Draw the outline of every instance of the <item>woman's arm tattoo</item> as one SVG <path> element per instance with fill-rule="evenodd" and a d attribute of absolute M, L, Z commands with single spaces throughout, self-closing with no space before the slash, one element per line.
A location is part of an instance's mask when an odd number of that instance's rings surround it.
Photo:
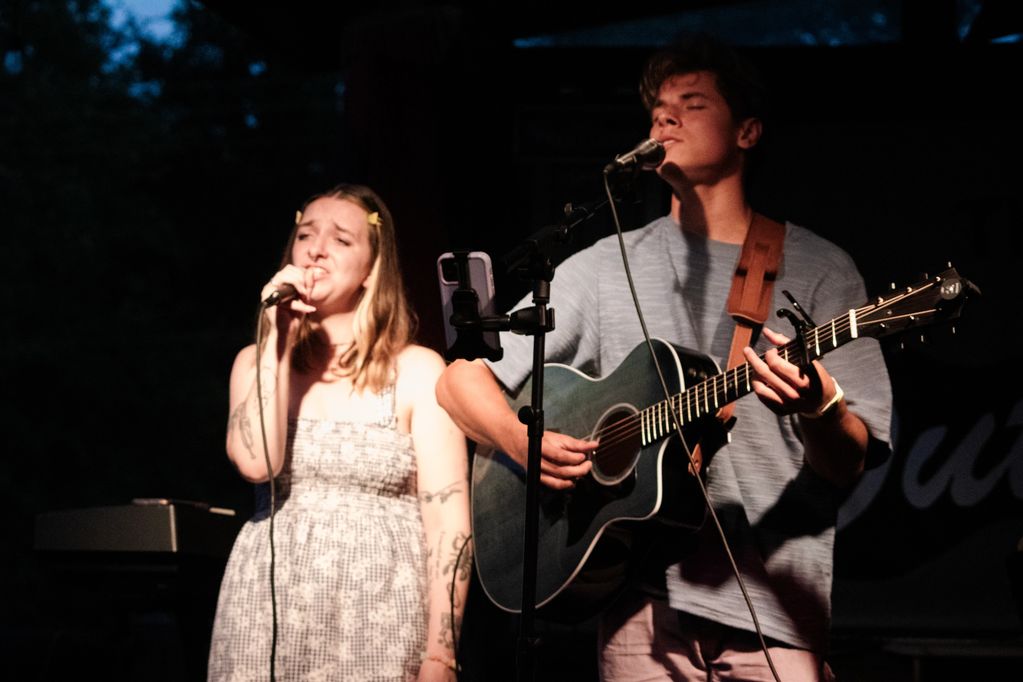
<path fill-rule="evenodd" d="M 427 503 L 438 501 L 443 504 L 453 495 L 462 492 L 462 482 L 459 481 L 451 484 L 440 490 L 435 492 L 424 491 L 420 493 L 420 498 L 422 502 Z"/>
<path fill-rule="evenodd" d="M 258 409 L 257 402 L 257 392 L 254 384 L 245 400 L 237 406 L 231 415 L 228 427 L 229 432 L 237 428 L 242 442 L 249 454 L 251 459 L 256 459 L 257 455 L 252 421 L 250 412 L 248 408 Z M 262 400 L 264 411 L 269 406 L 276 390 L 276 378 L 271 367 L 264 367 L 262 376 L 267 378 L 264 381 Z"/>
<path fill-rule="evenodd" d="M 458 532 L 451 542 L 447 560 L 440 576 L 452 575 L 449 581 L 445 581 L 449 586 L 453 611 L 443 613 L 441 619 L 441 629 L 437 642 L 448 648 L 453 649 L 455 642 L 455 634 L 460 630 L 462 619 L 460 608 L 463 604 L 463 600 L 459 596 L 459 591 L 453 587 L 455 583 L 466 583 L 469 579 L 471 570 L 472 552 L 468 534 Z"/>

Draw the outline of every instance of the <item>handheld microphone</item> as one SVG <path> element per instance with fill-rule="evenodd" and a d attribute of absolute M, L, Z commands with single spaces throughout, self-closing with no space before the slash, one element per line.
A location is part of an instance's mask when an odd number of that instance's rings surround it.
<path fill-rule="evenodd" d="M 285 283 L 277 287 L 275 291 L 270 294 L 262 303 L 264 308 L 268 308 L 288 301 L 296 297 L 298 293 L 294 285 Z"/>
<path fill-rule="evenodd" d="M 617 156 L 604 169 L 605 174 L 624 169 L 651 170 L 657 168 L 665 158 L 665 149 L 662 143 L 655 139 L 650 138 L 641 142 L 628 152 Z"/>

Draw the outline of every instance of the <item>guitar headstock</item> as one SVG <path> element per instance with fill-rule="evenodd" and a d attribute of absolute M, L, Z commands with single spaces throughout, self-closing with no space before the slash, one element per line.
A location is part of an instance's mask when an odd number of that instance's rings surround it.
<path fill-rule="evenodd" d="M 969 295 L 979 295 L 980 291 L 974 284 L 960 275 L 952 266 L 945 271 L 909 286 L 894 290 L 885 296 L 881 296 L 856 311 L 857 326 L 861 335 L 880 337 L 921 326 L 954 320 L 958 318 Z"/>

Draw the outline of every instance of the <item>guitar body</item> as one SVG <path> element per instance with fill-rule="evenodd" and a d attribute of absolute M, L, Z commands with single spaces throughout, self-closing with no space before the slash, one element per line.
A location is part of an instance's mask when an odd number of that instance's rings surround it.
<path fill-rule="evenodd" d="M 640 557 L 648 546 L 663 553 L 663 559 L 676 560 L 669 552 L 685 542 L 687 531 L 701 526 L 705 513 L 704 501 L 674 429 L 672 415 L 677 416 L 689 447 L 700 445 L 705 466 L 724 433 L 714 416 L 720 408 L 751 392 L 754 374 L 748 362 L 721 372 L 708 357 L 654 339 L 654 350 L 665 376 L 670 397 L 666 399 L 646 345 L 639 344 L 611 374 L 596 381 L 565 365 L 546 365 L 544 371 L 545 428 L 588 440 L 599 434 L 599 446 L 592 456 L 593 470 L 570 491 L 562 492 L 540 486 L 536 599 L 537 615 L 554 620 L 580 620 L 603 608 L 626 583 L 631 561 Z M 480 450 L 474 456 L 471 505 L 477 569 L 484 591 L 497 606 L 508 611 L 521 612 L 522 567 L 526 489 L 524 468 L 503 453 Z M 980 290 L 950 267 L 940 274 L 874 299 L 819 326 L 799 326 L 796 339 L 776 348 L 779 357 L 800 367 L 862 336 L 880 338 L 900 331 L 957 318 L 968 296 Z M 515 410 L 527 402 L 532 390 L 527 383 L 512 406 Z M 665 540 L 662 530 L 674 534 Z"/>
<path fill-rule="evenodd" d="M 616 428 L 615 423 L 665 398 L 646 344 L 641 344 L 608 376 L 595 380 L 565 365 L 551 364 L 544 368 L 545 429 L 587 439 L 602 430 L 599 446 L 593 457 L 594 470 L 569 491 L 556 491 L 541 485 L 536 600 L 539 615 L 552 620 L 581 620 L 607 604 L 625 584 L 630 562 L 638 554 L 642 538 L 634 521 L 657 519 L 675 528 L 693 529 L 701 526 L 706 508 L 677 437 L 655 439 L 644 447 L 639 429 Z M 477 567 L 483 589 L 498 607 L 512 612 L 521 612 L 522 568 L 526 488 L 525 469 L 503 453 L 478 449 L 473 462 L 472 489 L 472 522 Z M 671 394 L 684 390 L 685 384 L 700 381 L 719 372 L 710 358 L 656 339 L 653 344 Z M 682 428 L 688 445 L 694 447 L 708 424 L 705 419 Z M 527 382 L 512 405 L 514 410 L 528 403 L 531 388 Z"/>

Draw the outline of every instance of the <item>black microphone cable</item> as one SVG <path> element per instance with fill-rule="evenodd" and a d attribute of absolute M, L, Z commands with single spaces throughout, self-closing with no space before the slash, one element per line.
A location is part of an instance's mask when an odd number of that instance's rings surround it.
<path fill-rule="evenodd" d="M 466 537 L 458 551 L 455 562 L 453 566 L 449 595 L 450 614 L 452 629 L 452 636 L 456 681 L 459 677 L 461 672 L 461 666 L 458 662 L 459 653 L 458 634 L 460 623 L 456 622 L 455 615 L 456 604 L 455 601 L 455 592 L 457 577 L 461 567 L 461 560 L 463 553 L 467 548 L 473 536 L 470 532 Z M 468 600 L 468 594 L 466 594 L 466 598 L 463 602 Z M 471 564 L 466 568 L 471 569 Z M 471 575 L 467 580 L 471 580 Z M 471 563 L 471 556 L 469 560 Z"/>
<path fill-rule="evenodd" d="M 673 405 L 670 391 L 654 350 L 649 332 L 643 315 L 631 272 L 616 204 L 609 183 L 609 174 L 606 168 L 603 177 L 604 186 L 608 197 L 617 234 L 625 272 L 641 328 L 666 400 L 669 405 Z M 706 507 L 720 537 L 724 551 L 730 564 L 750 613 L 760 645 L 765 655 L 769 667 L 776 682 L 781 680 L 767 647 L 755 609 L 721 524 L 711 502 L 710 497 L 702 478 L 698 473 L 694 476 L 705 502 Z M 671 408 L 673 424 L 690 464 L 692 472 L 698 471 L 692 452 L 685 439 L 677 413 Z"/>
<path fill-rule="evenodd" d="M 278 632 L 277 603 L 275 585 L 275 562 L 274 519 L 276 507 L 275 479 L 269 453 L 265 424 L 261 374 L 261 364 L 263 327 L 270 304 L 264 301 L 259 310 L 256 337 L 256 384 L 261 436 L 270 492 L 270 509 L 268 526 L 270 555 L 269 574 L 271 602 L 272 622 L 271 650 L 270 655 L 270 682 L 276 682 L 275 671 L 276 652 Z"/>

